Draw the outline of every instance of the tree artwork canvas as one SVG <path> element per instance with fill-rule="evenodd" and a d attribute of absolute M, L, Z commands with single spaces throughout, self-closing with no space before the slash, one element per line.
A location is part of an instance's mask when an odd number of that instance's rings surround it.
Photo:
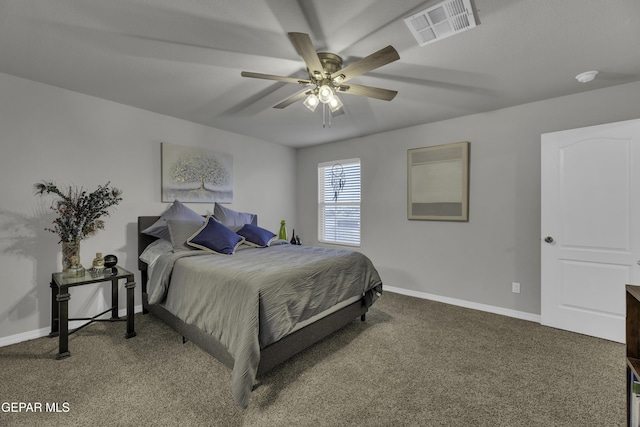
<path fill-rule="evenodd" d="M 162 202 L 172 202 L 177 199 L 183 202 L 199 202 L 208 203 L 212 202 L 231 203 L 233 199 L 233 158 L 231 154 L 219 153 L 207 149 L 187 147 L 166 143 L 162 143 Z"/>

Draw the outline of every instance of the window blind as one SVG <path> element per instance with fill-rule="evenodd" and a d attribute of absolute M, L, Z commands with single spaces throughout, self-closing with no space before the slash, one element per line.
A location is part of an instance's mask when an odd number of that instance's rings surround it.
<path fill-rule="evenodd" d="M 358 246 L 360 245 L 361 189 L 360 159 L 351 159 L 324 163 L 318 165 L 318 189 L 319 201 L 318 205 L 319 233 L 318 238 L 320 242 Z"/>

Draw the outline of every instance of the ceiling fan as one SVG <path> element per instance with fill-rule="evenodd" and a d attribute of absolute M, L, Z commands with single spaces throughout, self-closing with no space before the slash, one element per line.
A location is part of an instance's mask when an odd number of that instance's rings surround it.
<path fill-rule="evenodd" d="M 337 93 L 362 96 L 389 101 L 396 97 L 397 91 L 373 87 L 346 83 L 351 79 L 399 59 L 399 54 L 392 46 L 388 46 L 370 55 L 342 68 L 342 58 L 336 54 L 325 52 L 316 52 L 309 35 L 304 33 L 290 32 L 288 36 L 298 53 L 305 62 L 310 79 L 300 79 L 291 77 L 242 71 L 241 76 L 246 77 L 278 81 L 281 82 L 298 84 L 308 88 L 278 103 L 274 108 L 282 109 L 300 100 L 305 99 L 304 105 L 312 111 L 321 103 L 328 106 L 332 113 L 340 109 L 343 105 L 337 96 Z"/>

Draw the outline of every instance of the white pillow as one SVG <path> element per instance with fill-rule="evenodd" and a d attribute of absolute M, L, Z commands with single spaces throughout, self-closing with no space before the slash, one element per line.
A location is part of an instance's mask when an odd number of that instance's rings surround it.
<path fill-rule="evenodd" d="M 167 240 L 162 239 L 158 239 L 148 245 L 139 257 L 140 260 L 144 262 L 149 266 L 153 264 L 158 257 L 163 254 L 169 252 L 173 252 L 173 245 Z"/>

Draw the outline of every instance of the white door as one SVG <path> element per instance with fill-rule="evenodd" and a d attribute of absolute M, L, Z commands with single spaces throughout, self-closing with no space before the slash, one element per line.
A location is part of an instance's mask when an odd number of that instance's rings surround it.
<path fill-rule="evenodd" d="M 637 284 L 640 279 L 640 126 L 640 119 L 546 134 L 542 134 L 542 150 L 541 189 L 542 193 L 541 232 L 541 324 L 624 343 L 625 339 L 625 284 Z"/>

